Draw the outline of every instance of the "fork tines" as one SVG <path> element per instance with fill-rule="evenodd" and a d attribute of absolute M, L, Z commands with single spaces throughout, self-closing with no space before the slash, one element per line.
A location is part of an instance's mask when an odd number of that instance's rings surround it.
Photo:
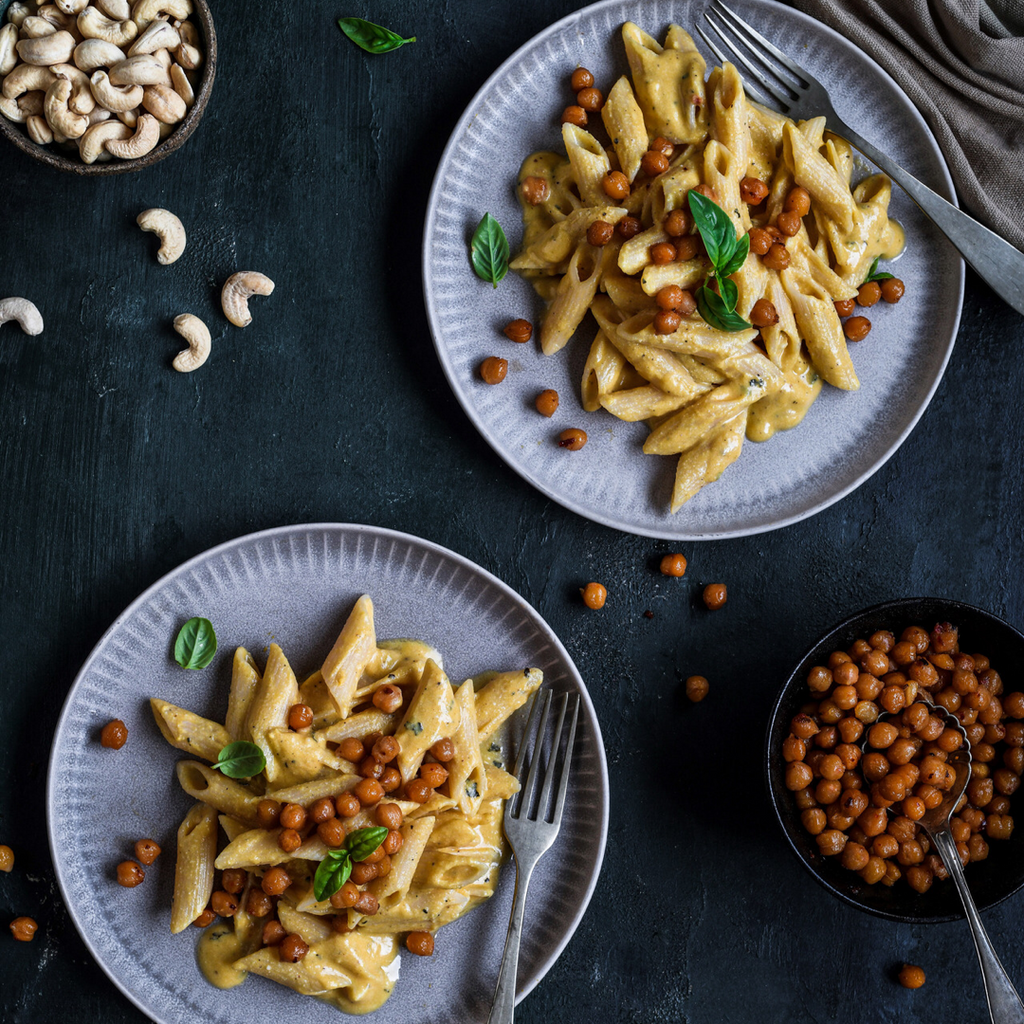
<path fill-rule="evenodd" d="M 557 721 L 553 730 L 549 729 L 554 696 L 549 689 L 535 694 L 526 728 L 521 739 L 514 774 L 522 786 L 520 792 L 509 800 L 506 813 L 513 820 L 545 821 L 557 825 L 561 818 L 566 794 L 578 720 L 579 694 L 563 694 L 558 702 Z M 556 773 L 558 777 L 557 791 L 552 795 Z M 529 770 L 524 781 L 522 772 Z M 571 720 L 565 729 L 567 715 Z"/>
<path fill-rule="evenodd" d="M 799 89 L 808 86 L 806 73 L 785 54 L 744 21 L 720 0 L 713 0 L 714 6 L 703 14 L 711 28 L 753 79 L 760 84 L 760 89 L 753 85 L 747 75 L 746 90 L 751 98 L 764 105 L 779 108 L 785 112 L 799 96 Z M 695 29 L 722 64 L 730 59 L 708 35 L 700 25 Z M 734 43 L 733 39 L 741 43 L 757 61 L 774 76 L 776 81 L 771 80 L 756 67 Z M 764 49 L 774 57 L 798 82 L 792 83 L 781 70 L 766 59 Z M 718 22 L 711 17 L 712 12 L 717 16 Z"/>

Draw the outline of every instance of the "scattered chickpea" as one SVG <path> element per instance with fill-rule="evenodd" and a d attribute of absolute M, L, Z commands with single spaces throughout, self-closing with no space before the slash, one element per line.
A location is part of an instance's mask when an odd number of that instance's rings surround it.
<path fill-rule="evenodd" d="M 672 237 L 678 237 L 689 233 L 692 226 L 692 220 L 688 212 L 683 209 L 679 208 L 669 212 L 665 219 L 663 226 L 665 233 Z"/>
<path fill-rule="evenodd" d="M 434 938 L 429 932 L 410 932 L 407 937 L 406 942 L 406 946 L 409 951 L 415 955 L 420 956 L 431 956 L 434 951 Z"/>
<path fill-rule="evenodd" d="M 572 73 L 571 80 L 571 87 L 573 92 L 578 92 L 586 88 L 593 87 L 595 79 L 593 75 L 587 68 L 580 66 Z"/>
<path fill-rule="evenodd" d="M 605 101 L 601 91 L 593 87 L 588 87 L 577 92 L 577 105 L 589 113 L 595 113 L 601 110 Z"/>
<path fill-rule="evenodd" d="M 676 259 L 681 262 L 690 260 L 697 256 L 701 249 L 702 244 L 699 236 L 693 235 L 684 235 L 677 238 L 674 243 L 676 251 Z M 693 290 L 697 290 L 695 286 L 692 286 Z"/>
<path fill-rule="evenodd" d="M 650 149 L 662 153 L 666 158 L 671 159 L 675 151 L 675 145 L 664 137 L 658 136 L 650 143 Z"/>
<path fill-rule="evenodd" d="M 854 298 L 849 299 L 834 301 L 834 306 L 838 315 L 843 318 L 853 315 L 856 303 Z"/>
<path fill-rule="evenodd" d="M 143 882 L 145 875 L 141 867 L 135 861 L 127 860 L 118 864 L 116 870 L 118 883 L 122 886 L 128 888 L 134 888 Z"/>
<path fill-rule="evenodd" d="M 780 271 L 786 269 L 790 263 L 790 255 L 784 244 L 776 242 L 771 245 L 763 259 L 763 264 L 771 269 Z"/>
<path fill-rule="evenodd" d="M 706 607 L 710 610 L 718 610 L 726 603 L 727 597 L 727 588 L 725 584 L 718 583 L 716 584 L 710 584 L 705 587 L 703 593 L 703 601 Z"/>
<path fill-rule="evenodd" d="M 740 180 L 740 196 L 743 201 L 749 205 L 759 205 L 768 195 L 769 189 L 766 183 L 760 179 L 748 176 Z"/>
<path fill-rule="evenodd" d="M 763 298 L 756 301 L 751 309 L 750 316 L 751 323 L 755 326 L 759 328 L 771 326 L 777 324 L 779 320 L 779 316 L 775 306 L 772 302 Z"/>
<path fill-rule="evenodd" d="M 664 242 L 660 242 L 651 246 L 649 252 L 651 261 L 656 265 L 664 265 L 672 262 L 676 259 L 677 251 L 675 247 L 672 243 Z"/>
<path fill-rule="evenodd" d="M 485 359 L 481 364 L 479 370 L 482 380 L 489 385 L 496 385 L 502 382 L 506 377 L 508 366 L 507 360 L 499 357 L 492 356 Z"/>
<path fill-rule="evenodd" d="M 602 178 L 602 187 L 606 195 L 610 198 L 617 201 L 624 199 L 630 194 L 630 185 L 628 180 L 624 174 L 620 171 L 610 171 Z"/>
<path fill-rule="evenodd" d="M 655 177 L 667 171 L 669 167 L 669 159 L 662 153 L 653 149 L 645 152 L 641 160 L 641 167 L 643 172 L 651 177 Z"/>
<path fill-rule="evenodd" d="M 546 201 L 550 195 L 550 186 L 546 179 L 536 176 L 528 176 L 522 182 L 520 187 L 523 198 L 530 206 L 536 206 Z"/>
<path fill-rule="evenodd" d="M 537 396 L 535 403 L 538 412 L 547 417 L 553 416 L 557 409 L 559 404 L 559 396 L 557 391 L 553 389 L 546 389 Z"/>
<path fill-rule="evenodd" d="M 314 715 L 311 707 L 305 704 L 298 703 L 291 706 L 288 715 L 288 727 L 294 731 L 299 731 L 311 727 L 313 723 L 313 719 Z"/>
<path fill-rule="evenodd" d="M 778 215 L 777 222 L 777 226 L 780 232 L 787 236 L 793 236 L 798 233 L 801 225 L 801 218 L 796 212 L 790 211 L 784 211 Z"/>
<path fill-rule="evenodd" d="M 642 230 L 642 225 L 639 219 L 631 216 L 621 217 L 616 226 L 616 232 L 623 238 L 627 240 L 633 237 Z"/>
<path fill-rule="evenodd" d="M 758 227 L 752 227 L 748 232 L 750 251 L 757 255 L 763 256 L 767 254 L 773 241 L 770 233 L 767 229 Z"/>
<path fill-rule="evenodd" d="M 12 849 L 6 845 L 0 845 L 0 871 L 9 872 L 13 869 L 14 863 L 14 854 Z"/>
<path fill-rule="evenodd" d="M 455 753 L 455 746 L 453 741 L 448 737 L 444 737 L 433 744 L 430 749 L 430 753 L 438 762 L 447 763 L 454 759 Z"/>
<path fill-rule="evenodd" d="M 217 916 L 228 918 L 233 917 L 237 912 L 239 905 L 237 898 L 233 895 L 222 890 L 213 892 L 211 899 L 211 907 Z"/>
<path fill-rule="evenodd" d="M 885 280 L 881 284 L 881 294 L 884 301 L 891 304 L 898 302 L 904 294 L 905 290 L 904 282 L 901 279 L 893 277 Z"/>
<path fill-rule="evenodd" d="M 664 335 L 674 333 L 680 325 L 682 318 L 679 312 L 673 309 L 663 309 L 657 313 L 653 322 L 655 333 L 660 335 Z"/>
<path fill-rule="evenodd" d="M 704 677 L 699 675 L 688 677 L 685 683 L 685 690 L 687 698 L 692 702 L 697 703 L 701 701 L 708 695 L 709 689 L 709 681 Z"/>
<path fill-rule="evenodd" d="M 863 283 L 858 290 L 857 304 L 863 307 L 870 307 L 876 304 L 881 298 L 881 286 L 876 280 Z"/>
<path fill-rule="evenodd" d="M 599 247 L 606 245 L 611 241 L 615 230 L 614 225 L 605 221 L 597 220 L 590 225 L 587 231 L 587 240 L 589 244 Z"/>
<path fill-rule="evenodd" d="M 587 442 L 587 436 L 586 432 L 579 428 L 569 428 L 560 432 L 558 443 L 559 447 L 572 451 L 580 450 Z"/>
<path fill-rule="evenodd" d="M 806 189 L 800 186 L 794 186 L 787 195 L 784 205 L 785 212 L 795 212 L 801 218 L 808 215 L 810 211 L 810 194 Z"/>
<path fill-rule="evenodd" d="M 660 572 L 664 575 L 672 577 L 681 577 L 685 574 L 687 563 L 685 556 L 679 553 L 665 555 L 662 559 L 660 565 Z"/>
<path fill-rule="evenodd" d="M 128 736 L 128 732 L 125 723 L 121 720 L 115 719 L 106 724 L 101 731 L 101 736 L 100 740 L 103 747 L 116 750 L 122 748 L 126 743 Z"/>
<path fill-rule="evenodd" d="M 279 955 L 282 962 L 298 963 L 307 955 L 309 948 L 307 944 L 299 935 L 292 933 L 285 936 L 281 941 L 279 947 Z"/>
<path fill-rule="evenodd" d="M 10 929 L 13 936 L 17 941 L 27 942 L 32 940 L 38 928 L 37 922 L 33 919 L 27 916 L 23 916 L 14 919 L 10 924 Z"/>
<path fill-rule="evenodd" d="M 871 323 L 868 318 L 861 316 L 853 316 L 846 320 L 843 325 L 844 335 L 851 341 L 860 341 L 866 338 L 871 329 Z"/>
<path fill-rule="evenodd" d="M 378 709 L 390 714 L 395 712 L 403 705 L 403 695 L 401 689 L 393 684 L 385 683 L 374 691 L 372 702 Z"/>
<path fill-rule="evenodd" d="M 584 603 L 589 609 L 598 610 L 604 607 L 607 596 L 607 590 L 602 584 L 594 582 L 589 582 L 580 592 Z"/>
<path fill-rule="evenodd" d="M 265 946 L 279 946 L 287 934 L 284 928 L 278 920 L 275 919 L 265 922 L 262 933 L 262 941 Z"/>
<path fill-rule="evenodd" d="M 902 986 L 909 989 L 917 989 L 923 986 L 926 979 L 924 970 L 920 966 L 908 964 L 904 964 L 899 973 L 899 981 Z"/>
<path fill-rule="evenodd" d="M 198 915 L 192 923 L 196 928 L 206 928 L 216 919 L 216 915 L 210 907 L 207 907 Z"/>
<path fill-rule="evenodd" d="M 586 127 L 588 120 L 588 116 L 586 111 L 583 107 L 576 105 L 570 105 L 565 108 L 562 114 L 561 119 L 562 123 L 569 123 L 581 128 Z"/>
<path fill-rule="evenodd" d="M 145 838 L 137 841 L 134 845 L 134 851 L 136 859 L 143 865 L 148 866 L 155 862 L 161 851 L 161 847 L 152 839 Z"/>

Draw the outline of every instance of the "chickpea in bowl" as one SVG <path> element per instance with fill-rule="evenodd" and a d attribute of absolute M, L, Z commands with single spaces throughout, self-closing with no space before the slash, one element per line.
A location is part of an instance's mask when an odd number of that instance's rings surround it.
<path fill-rule="evenodd" d="M 945 760 L 966 741 L 972 746 L 973 772 L 964 803 L 953 818 L 954 835 L 972 892 L 981 910 L 998 903 L 1024 885 L 1024 830 L 1013 830 L 1014 799 L 1024 762 L 1024 680 L 1012 675 L 1024 658 L 1024 635 L 1000 619 L 970 605 L 935 599 L 907 599 L 878 606 L 850 617 L 818 641 L 797 667 L 778 696 L 768 732 L 766 758 L 770 798 L 790 846 L 816 879 L 836 896 L 866 911 L 901 921 L 953 920 L 963 916 L 958 894 L 918 822 L 952 782 Z M 962 728 L 950 728 L 925 698 L 955 714 Z"/>
<path fill-rule="evenodd" d="M 211 92 L 216 62 L 216 36 L 206 0 L 0 0 L 0 132 L 19 148 L 48 165 L 86 175 L 118 173 L 151 165 L 181 146 L 198 124 Z"/>

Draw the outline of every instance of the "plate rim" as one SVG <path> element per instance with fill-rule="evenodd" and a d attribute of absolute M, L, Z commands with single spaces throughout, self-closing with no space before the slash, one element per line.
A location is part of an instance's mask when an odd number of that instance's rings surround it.
<path fill-rule="evenodd" d="M 530 616 L 565 663 L 585 708 L 589 710 L 594 729 L 594 741 L 602 790 L 598 840 L 594 865 L 578 906 L 562 936 L 539 966 L 535 977 L 516 989 L 516 1006 L 545 978 L 575 934 L 589 906 L 602 871 L 607 842 L 611 797 L 607 759 L 600 722 L 588 689 L 575 663 L 556 633 L 530 602 L 493 573 L 452 549 L 413 534 L 371 524 L 315 522 L 284 525 L 252 532 L 222 542 L 194 555 L 162 575 L 132 600 L 101 635 L 83 662 L 66 694 L 54 732 L 47 761 L 46 798 L 47 839 L 55 876 L 64 907 L 91 957 L 124 996 L 156 1024 L 166 1024 L 166 1019 L 157 1015 L 130 991 L 98 953 L 80 918 L 78 909 L 69 898 L 63 873 L 66 868 L 58 852 L 54 829 L 57 750 L 65 733 L 73 701 L 81 683 L 111 636 L 141 606 L 163 587 L 196 566 L 245 544 L 301 532 L 364 533 L 421 546 L 436 554 L 453 560 L 471 573 L 482 575 L 487 582 L 498 587 Z M 509 852 L 505 868 L 514 863 L 514 856 Z"/>
<path fill-rule="evenodd" d="M 436 298 L 430 269 L 430 243 L 449 158 L 488 92 L 531 47 L 567 29 L 582 18 L 623 4 L 623 0 L 598 0 L 555 21 L 523 43 L 499 65 L 474 94 L 453 129 L 441 155 L 429 192 L 421 252 L 421 282 L 430 335 L 447 381 L 457 401 L 483 439 L 517 475 L 550 500 L 585 519 L 630 535 L 687 542 L 720 540 L 759 535 L 794 525 L 826 510 L 862 486 L 888 463 L 918 425 L 944 378 L 958 336 L 965 294 L 966 263 L 957 253 L 957 291 L 950 336 L 938 373 L 913 416 L 873 465 L 840 490 L 808 508 L 770 524 L 722 530 L 697 531 L 636 525 L 574 502 L 570 497 L 555 494 L 543 483 L 531 477 L 525 465 L 518 465 L 493 435 L 484 420 L 464 394 L 440 338 Z M 925 140 L 938 161 L 942 187 L 934 190 L 959 210 L 959 203 L 947 161 L 925 117 L 898 83 L 879 63 L 828 25 L 778 0 L 753 0 L 767 9 L 793 16 L 827 34 L 836 43 L 868 62 L 890 84 L 924 133 Z"/>

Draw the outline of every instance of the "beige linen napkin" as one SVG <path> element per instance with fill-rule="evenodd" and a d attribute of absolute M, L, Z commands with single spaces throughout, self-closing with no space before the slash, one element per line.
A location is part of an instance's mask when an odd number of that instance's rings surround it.
<path fill-rule="evenodd" d="M 793 6 L 827 24 L 863 49 L 898 82 L 931 126 L 948 163 L 963 207 L 1019 248 L 1024 249 L 1024 0 L 881 0 L 790 0 Z M 841 97 L 832 97 L 841 115 Z"/>

